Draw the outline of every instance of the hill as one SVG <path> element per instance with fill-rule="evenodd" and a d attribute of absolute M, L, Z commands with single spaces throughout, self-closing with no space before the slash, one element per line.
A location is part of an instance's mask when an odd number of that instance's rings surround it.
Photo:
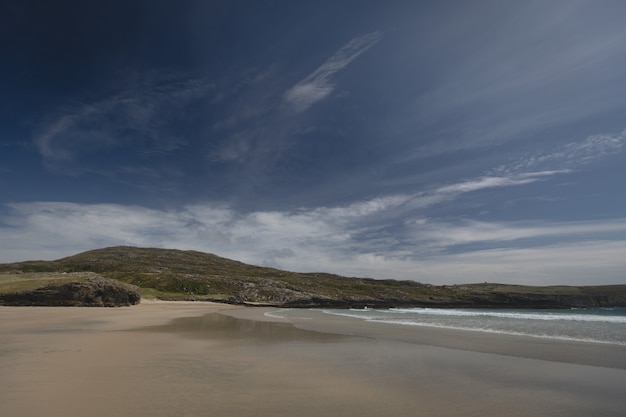
<path fill-rule="evenodd" d="M 25 282 L 37 275 L 48 277 L 48 286 L 53 281 L 67 279 L 67 275 L 78 273 L 90 273 L 108 280 L 113 280 L 141 288 L 144 295 L 166 300 L 183 300 L 214 301 L 241 304 L 292 307 L 393 307 L 408 306 L 431 307 L 491 307 L 546 308 L 599 307 L 626 306 L 626 285 L 576 287 L 572 286 L 537 287 L 499 284 L 478 284 L 437 286 L 410 281 L 382 280 L 343 277 L 325 273 L 298 273 L 250 265 L 203 252 L 131 247 L 114 247 L 90 251 L 53 261 L 30 261 L 0 265 L 0 304 L 18 290 L 7 289 L 7 283 Z"/>

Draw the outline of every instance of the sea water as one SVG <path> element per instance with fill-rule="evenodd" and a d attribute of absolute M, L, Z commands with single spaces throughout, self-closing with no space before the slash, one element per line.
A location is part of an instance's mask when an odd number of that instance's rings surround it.
<path fill-rule="evenodd" d="M 366 308 L 345 310 L 337 309 L 327 309 L 317 310 L 329 315 L 344 316 L 371 322 L 397 324 L 409 326 L 422 326 L 515 335 L 521 335 L 542 338 L 613 344 L 626 345 L 626 308 L 579 309 L 557 310 L 505 309 L 449 309 L 415 308 L 373 309 Z M 289 316 L 288 311 L 274 313 L 278 315 Z"/>

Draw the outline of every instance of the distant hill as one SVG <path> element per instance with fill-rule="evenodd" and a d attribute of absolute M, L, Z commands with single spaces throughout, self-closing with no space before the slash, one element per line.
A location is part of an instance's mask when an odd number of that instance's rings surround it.
<path fill-rule="evenodd" d="M 250 265 L 203 252 L 131 247 L 112 247 L 90 251 L 53 261 L 30 261 L 0 265 L 0 304 L 7 304 L 6 299 L 17 293 L 28 295 L 41 282 L 48 286 L 65 283 L 76 273 L 85 273 L 139 287 L 145 296 L 168 300 L 185 300 L 214 301 L 238 304 L 296 307 L 396 307 L 405 306 L 428 307 L 501 307 L 534 308 L 609 307 L 617 306 L 626 307 L 626 285 L 576 287 L 572 286 L 553 286 L 541 287 L 495 284 L 478 284 L 437 286 L 410 281 L 382 280 L 343 277 L 325 273 L 297 273 Z"/>

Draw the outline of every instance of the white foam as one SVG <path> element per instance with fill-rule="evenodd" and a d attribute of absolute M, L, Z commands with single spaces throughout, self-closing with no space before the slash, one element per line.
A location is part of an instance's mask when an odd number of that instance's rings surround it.
<path fill-rule="evenodd" d="M 429 323 L 417 322 L 402 320 L 367 320 L 365 321 L 413 326 L 438 328 L 455 330 L 479 332 L 518 336 L 522 336 L 545 339 L 552 339 L 569 341 L 617 345 L 626 346 L 626 342 L 600 340 L 584 338 L 579 338 L 560 335 L 537 334 L 500 330 L 489 328 L 475 328 L 445 325 Z"/>
<path fill-rule="evenodd" d="M 490 311 L 481 310 L 473 311 L 469 310 L 441 309 L 421 308 L 419 309 L 389 309 L 388 313 L 405 314 L 409 313 L 416 314 L 446 316 L 476 317 L 496 317 L 512 319 L 533 320 L 545 320 L 549 321 L 562 320 L 573 321 L 596 322 L 606 322 L 611 323 L 626 324 L 626 316 L 608 315 L 580 314 L 565 312 L 552 312 L 538 313 Z"/>
<path fill-rule="evenodd" d="M 281 315 L 280 313 L 292 310 L 290 309 L 280 309 L 278 310 L 266 312 L 265 311 L 264 316 L 274 318 L 285 319 L 286 317 L 285 315 Z"/>

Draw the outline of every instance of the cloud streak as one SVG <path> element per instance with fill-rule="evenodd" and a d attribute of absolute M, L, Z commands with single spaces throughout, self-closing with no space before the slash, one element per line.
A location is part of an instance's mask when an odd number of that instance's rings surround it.
<path fill-rule="evenodd" d="M 616 134 L 598 134 L 589 136 L 583 140 L 568 143 L 550 151 L 538 152 L 527 155 L 510 164 L 497 167 L 492 172 L 497 174 L 510 175 L 531 169 L 540 169 L 546 167 L 556 168 L 562 170 L 573 170 L 581 167 L 607 158 L 622 152 L 626 141 L 626 129 L 621 132 Z"/>
<path fill-rule="evenodd" d="M 462 181 L 452 184 L 442 186 L 431 190 L 419 192 L 409 196 L 403 201 L 401 206 L 407 211 L 418 209 L 422 209 L 453 200 L 465 194 L 481 190 L 494 189 L 526 185 L 542 181 L 553 175 L 565 174 L 571 172 L 566 170 L 558 170 L 556 171 L 542 171 L 503 175 L 487 175 Z"/>
<path fill-rule="evenodd" d="M 405 156 L 417 159 L 456 152 L 487 148 L 521 140 L 545 143 L 556 139 L 554 131 L 575 132 L 581 128 L 572 128 L 582 120 L 601 120 L 610 114 L 621 118 L 624 98 L 622 59 L 626 45 L 626 35 L 617 20 L 614 7 L 601 8 L 591 1 L 557 3 L 531 2 L 504 4 L 477 5 L 463 14 L 446 15 L 446 25 L 433 27 L 428 36 L 434 52 L 445 51 L 443 60 L 433 53 L 435 65 L 425 62 L 418 53 L 414 62 L 406 62 L 417 70 L 431 67 L 437 73 L 395 120 L 406 131 L 414 131 L 423 138 L 413 152 Z M 429 136 L 433 129 L 447 133 Z"/>
<path fill-rule="evenodd" d="M 334 91 L 334 87 L 331 82 L 334 74 L 343 69 L 349 64 L 379 41 L 383 36 L 382 32 L 377 31 L 360 37 L 354 38 L 338 51 L 311 74 L 299 82 L 284 93 L 283 100 L 297 113 L 304 112 L 316 103 L 325 98 Z"/>
<path fill-rule="evenodd" d="M 35 136 L 34 141 L 40 154 L 49 166 L 56 167 L 76 161 L 80 156 L 96 154 L 104 150 L 128 148 L 132 145 L 140 145 L 143 155 L 167 155 L 187 146 L 187 140 L 166 127 L 164 121 L 183 116 L 182 108 L 193 100 L 204 97 L 213 89 L 212 83 L 205 80 L 204 79 L 172 79 L 148 85 L 135 91 L 130 91 L 65 110 Z"/>

